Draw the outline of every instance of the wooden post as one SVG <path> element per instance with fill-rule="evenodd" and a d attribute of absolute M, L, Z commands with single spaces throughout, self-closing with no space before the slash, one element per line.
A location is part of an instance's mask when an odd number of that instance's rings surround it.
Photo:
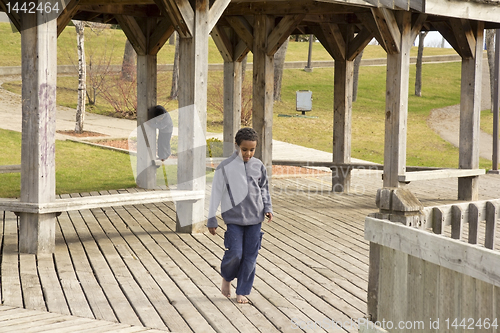
<path fill-rule="evenodd" d="M 138 54 L 137 59 L 137 113 L 138 139 L 137 162 L 137 185 L 142 188 L 151 189 L 156 188 L 156 173 L 157 169 L 153 162 L 156 157 L 156 130 L 144 124 L 149 120 L 148 110 L 157 104 L 157 55 L 142 55 Z"/>
<path fill-rule="evenodd" d="M 353 71 L 353 61 L 341 59 L 335 59 L 334 78 L 334 113 L 333 148 L 333 163 L 351 163 L 351 129 L 352 107 Z M 338 168 L 332 172 L 332 191 L 337 192 L 343 192 L 348 193 L 350 188 L 351 174 L 351 169 Z"/>
<path fill-rule="evenodd" d="M 477 169 L 479 166 L 479 142 L 481 99 L 481 90 L 483 47 L 483 39 L 484 23 L 477 21 L 477 27 L 474 32 L 475 36 L 475 45 L 472 46 L 472 57 L 462 57 L 461 85 L 460 122 L 459 157 L 459 168 L 468 169 Z M 473 201 L 478 200 L 478 176 L 458 178 L 458 199 L 461 200 Z"/>
<path fill-rule="evenodd" d="M 57 23 L 55 19 L 50 20 L 46 15 L 38 14 L 21 14 L 22 83 L 22 137 L 21 160 L 21 202 L 42 203 L 55 201 L 55 141 L 57 54 Z M 24 253 L 53 253 L 55 249 L 55 214 L 39 214 L 21 213 L 19 231 L 19 252 Z"/>
<path fill-rule="evenodd" d="M 224 118 L 223 141 L 223 156 L 228 157 L 234 152 L 235 133 L 240 129 L 241 119 L 242 68 L 242 62 L 238 61 L 224 61 Z"/>
<path fill-rule="evenodd" d="M 181 38 L 179 44 L 180 57 L 179 66 L 181 75 L 179 85 L 179 127 L 178 188 L 184 190 L 205 190 L 206 134 L 206 113 L 208 66 L 208 40 L 209 36 L 208 21 L 209 0 L 195 0 L 195 13 L 194 32 L 192 38 Z M 178 202 L 176 208 L 177 221 L 176 232 L 188 232 L 195 233 L 203 231 L 204 219 L 204 199 L 193 202 Z"/>
<path fill-rule="evenodd" d="M 384 162 L 384 168 L 383 183 L 384 187 L 399 187 L 398 175 L 403 175 L 406 170 L 406 146 L 409 78 L 410 50 L 412 45 L 411 22 L 411 14 L 405 12 L 401 23 L 400 51 L 396 53 L 387 53 L 386 91 L 385 133 Z"/>
<path fill-rule="evenodd" d="M 256 131 L 259 137 L 259 142 L 256 149 L 255 157 L 260 158 L 268 170 L 268 177 L 270 177 L 272 172 L 272 132 L 273 112 L 274 78 L 274 62 L 273 55 L 268 55 L 267 52 L 269 32 L 274 28 L 270 17 L 266 15 L 256 15 L 254 23 L 253 65 L 253 110 L 252 117 L 253 127 Z"/>

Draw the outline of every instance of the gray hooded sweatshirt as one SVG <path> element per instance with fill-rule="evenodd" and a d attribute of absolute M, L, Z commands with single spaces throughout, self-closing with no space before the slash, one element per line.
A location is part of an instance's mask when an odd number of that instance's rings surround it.
<path fill-rule="evenodd" d="M 225 224 L 252 225 L 260 223 L 264 220 L 265 213 L 272 212 L 272 206 L 268 186 L 267 172 L 265 167 L 259 159 L 252 157 L 248 162 L 244 162 L 236 150 L 232 155 L 221 163 L 216 169 L 213 181 L 212 188 L 207 227 L 217 227 L 218 223 L 216 217 L 217 209 L 221 204 L 221 214 Z"/>

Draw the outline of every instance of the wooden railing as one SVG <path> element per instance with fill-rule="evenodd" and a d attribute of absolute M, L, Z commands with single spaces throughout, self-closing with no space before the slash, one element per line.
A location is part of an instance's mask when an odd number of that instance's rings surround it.
<path fill-rule="evenodd" d="M 381 325 L 385 320 L 387 332 L 444 332 L 467 331 L 500 332 L 500 294 L 500 251 L 495 249 L 500 199 L 423 208 L 421 224 L 414 227 L 368 216 L 365 221 L 365 239 L 370 240 L 370 259 L 368 297 L 368 310 L 372 323 L 376 322 Z M 363 330 L 368 333 L 381 330 Z M 391 321 L 392 328 L 387 325 Z"/>

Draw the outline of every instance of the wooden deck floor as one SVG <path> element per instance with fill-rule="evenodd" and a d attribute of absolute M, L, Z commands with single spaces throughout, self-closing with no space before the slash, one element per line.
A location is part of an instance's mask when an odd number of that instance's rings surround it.
<path fill-rule="evenodd" d="M 308 331 L 312 320 L 329 324 L 361 318 L 365 315 L 368 266 L 368 244 L 363 238 L 364 216 L 377 210 L 375 204 L 376 189 L 382 187 L 380 173 L 359 172 L 353 177 L 351 195 L 342 195 L 329 192 L 330 182 L 328 177 L 273 179 L 273 201 L 275 217 L 272 223 L 262 226 L 265 234 L 260 252 L 254 288 L 250 296 L 251 305 L 241 305 L 220 295 L 220 261 L 223 254 L 223 229 L 215 236 L 207 234 L 192 235 L 175 233 L 175 206 L 170 203 L 87 210 L 64 213 L 58 218 L 55 255 L 36 255 L 18 254 L 17 220 L 13 213 L 5 212 L 0 227 L 1 239 L 1 296 L 4 307 L 0 307 L 0 332 L 29 327 L 30 332 L 52 331 L 53 327 L 72 327 L 69 318 L 73 318 L 82 325 L 79 331 L 145 331 L 151 329 L 181 332 L 297 332 L 299 326 Z M 425 205 L 445 204 L 455 200 L 457 191 L 456 179 L 416 182 L 408 185 Z M 500 198 L 500 176 L 487 175 L 481 178 L 481 198 Z M 39 310 L 63 315 L 57 323 Z M 89 318 L 100 324 L 99 329 L 80 318 Z M 25 312 L 16 308 L 24 308 L 38 311 Z M 93 193 L 76 195 L 100 195 Z"/>

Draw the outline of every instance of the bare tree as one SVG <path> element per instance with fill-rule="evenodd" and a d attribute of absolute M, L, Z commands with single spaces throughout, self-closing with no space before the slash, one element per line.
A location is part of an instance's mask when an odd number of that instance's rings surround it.
<path fill-rule="evenodd" d="M 490 87 L 494 87 L 495 73 L 495 48 L 494 44 L 495 34 L 496 34 L 494 29 L 486 29 L 485 34 L 485 42 L 486 44 L 488 61 L 490 78 Z M 494 89 L 490 89 L 491 95 L 490 94 L 491 102 L 491 109 L 493 109 Z M 499 38 L 499 36 L 496 37 Z"/>
<path fill-rule="evenodd" d="M 287 48 L 289 43 L 288 37 L 286 40 L 280 47 L 274 55 L 274 101 L 281 101 L 281 90 L 283 74 L 283 70 Z"/>
<path fill-rule="evenodd" d="M 124 55 L 122 65 L 121 78 L 130 81 L 134 79 L 134 73 L 136 69 L 136 65 L 137 57 L 136 53 L 132 45 L 128 39 L 127 40 L 125 46 Z"/>
<path fill-rule="evenodd" d="M 419 97 L 423 96 L 422 95 L 422 68 L 423 58 L 424 44 L 424 40 L 428 33 L 428 31 L 424 31 L 426 32 L 420 32 L 419 35 L 419 41 L 417 58 L 416 65 L 416 69 L 415 90 L 415 95 Z"/>
<path fill-rule="evenodd" d="M 79 62 L 78 69 L 79 84 L 78 87 L 78 98 L 76 115 L 75 130 L 76 133 L 82 133 L 83 131 L 85 115 L 85 106 L 86 84 L 86 63 L 85 58 L 84 35 L 84 21 L 73 21 L 75 28 L 77 36 L 77 42 L 78 64 Z"/>
<path fill-rule="evenodd" d="M 175 41 L 176 39 L 175 49 L 174 62 L 173 66 L 172 81 L 170 96 L 171 100 L 177 100 L 178 96 L 178 91 L 179 69 L 179 36 L 176 36 Z M 177 32 L 173 33 L 177 35 Z"/>
<path fill-rule="evenodd" d="M 359 70 L 362 58 L 363 52 L 365 51 L 361 51 L 356 57 L 354 61 L 353 68 L 353 91 L 352 100 L 354 103 L 357 99 L 358 86 L 359 78 Z"/>

